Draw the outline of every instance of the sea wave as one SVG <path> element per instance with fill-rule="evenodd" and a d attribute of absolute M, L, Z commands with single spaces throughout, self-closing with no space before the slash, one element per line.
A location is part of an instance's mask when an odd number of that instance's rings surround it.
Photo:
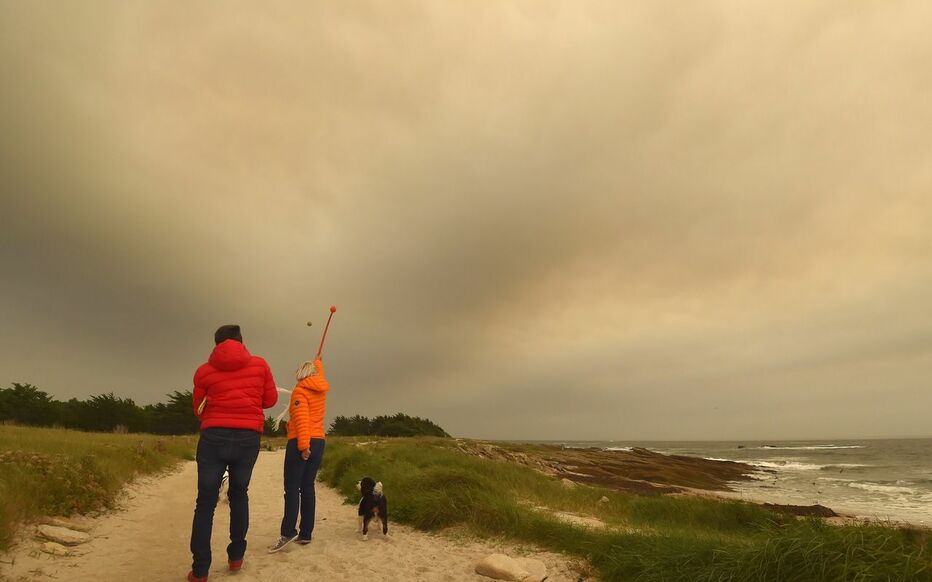
<path fill-rule="evenodd" d="M 797 470 L 799 471 L 818 470 L 824 467 L 821 465 L 791 461 L 753 461 L 749 464 L 766 469 Z"/>
<path fill-rule="evenodd" d="M 771 475 L 758 472 L 754 473 L 745 474 L 744 476 L 754 480 L 761 481 L 769 481 L 773 478 Z"/>
<path fill-rule="evenodd" d="M 764 445 L 756 448 L 757 450 L 766 451 L 835 451 L 845 449 L 866 449 L 867 445 L 813 445 L 794 447 L 779 447 L 775 445 Z"/>
<path fill-rule="evenodd" d="M 609 451 L 632 451 L 634 447 L 607 447 L 602 450 Z"/>
<path fill-rule="evenodd" d="M 847 463 L 838 463 L 823 465 L 811 463 L 807 463 L 795 460 L 786 460 L 773 459 L 767 460 L 750 461 L 750 464 L 756 466 L 768 469 L 776 469 L 795 470 L 800 471 L 804 470 L 841 471 L 848 469 L 866 468 L 872 466 L 867 464 Z"/>
<path fill-rule="evenodd" d="M 875 493 L 900 494 L 910 494 L 910 495 L 919 493 L 917 490 L 909 487 L 888 485 L 870 482 L 851 482 L 847 486 Z"/>

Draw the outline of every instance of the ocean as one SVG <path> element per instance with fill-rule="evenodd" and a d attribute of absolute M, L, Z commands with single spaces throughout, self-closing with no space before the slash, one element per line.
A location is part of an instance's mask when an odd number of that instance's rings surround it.
<path fill-rule="evenodd" d="M 593 447 L 622 450 L 632 447 L 641 447 L 662 453 L 744 462 L 756 467 L 753 481 L 734 483 L 735 497 L 751 501 L 805 505 L 820 504 L 844 514 L 932 527 L 932 439 L 905 440 L 764 441 L 700 442 L 558 441 L 549 443 L 573 447 Z"/>

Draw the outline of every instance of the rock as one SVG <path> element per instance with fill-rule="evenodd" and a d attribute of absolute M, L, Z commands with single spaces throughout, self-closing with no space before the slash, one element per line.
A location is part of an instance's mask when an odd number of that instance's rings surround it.
<path fill-rule="evenodd" d="M 529 572 L 529 575 L 523 578 L 521 582 L 541 582 L 548 577 L 546 565 L 540 560 L 529 558 L 515 558 L 514 560 L 520 567 Z"/>
<path fill-rule="evenodd" d="M 568 512 L 554 512 L 552 515 L 559 520 L 576 526 L 602 529 L 606 527 L 605 523 L 597 518 Z"/>
<path fill-rule="evenodd" d="M 90 531 L 91 525 L 79 522 L 75 520 L 61 517 L 47 517 L 40 520 L 43 524 L 55 526 L 86 533 Z"/>
<path fill-rule="evenodd" d="M 58 526 L 48 525 L 40 525 L 37 529 L 39 534 L 51 541 L 70 546 L 82 544 L 91 540 L 91 536 L 86 533 Z"/>
<path fill-rule="evenodd" d="M 610 501 L 608 497 L 606 496 L 602 496 L 599 501 L 599 503 L 607 503 Z"/>
<path fill-rule="evenodd" d="M 576 483 L 567 478 L 563 478 L 561 481 L 564 488 L 569 489 L 573 489 L 577 487 Z"/>
<path fill-rule="evenodd" d="M 495 553 L 490 555 L 478 562 L 475 568 L 475 573 L 494 579 L 521 582 L 531 575 L 531 572 L 525 569 L 514 559 L 504 554 Z"/>
<path fill-rule="evenodd" d="M 56 556 L 67 556 L 71 554 L 70 550 L 64 546 L 58 543 L 52 542 L 45 542 L 40 546 L 40 550 L 45 553 Z"/>
<path fill-rule="evenodd" d="M 807 517 L 811 516 L 820 517 L 839 517 L 832 509 L 818 504 L 809 506 L 789 505 L 775 504 L 765 503 L 763 506 L 768 509 L 779 512 L 801 517 Z"/>

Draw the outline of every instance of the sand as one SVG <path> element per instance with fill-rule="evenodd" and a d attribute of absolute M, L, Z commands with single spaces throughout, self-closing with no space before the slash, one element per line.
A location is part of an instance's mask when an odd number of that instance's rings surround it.
<path fill-rule="evenodd" d="M 227 571 L 225 548 L 228 541 L 229 514 L 227 504 L 219 503 L 214 523 L 213 548 L 214 561 L 209 580 L 261 581 L 302 580 L 345 581 L 490 581 L 472 571 L 477 561 L 491 553 L 498 552 L 541 559 L 548 567 L 548 582 L 575 582 L 579 578 L 569 557 L 496 541 L 480 540 L 456 534 L 428 534 L 390 523 L 390 537 L 370 533 L 370 541 L 362 541 L 356 531 L 355 505 L 346 505 L 333 489 L 317 483 L 317 519 L 313 543 L 305 547 L 293 544 L 278 554 L 268 554 L 265 548 L 277 539 L 282 508 L 281 473 L 283 452 L 261 452 L 250 487 L 250 527 L 244 569 L 235 575 Z M 190 461 L 174 472 L 157 478 L 144 478 L 131 485 L 120 509 L 91 521 L 92 542 L 76 547 L 72 556 L 52 556 L 38 551 L 43 540 L 26 537 L 0 562 L 0 574 L 9 580 L 50 581 L 183 581 L 190 567 L 189 538 L 196 488 L 196 465 Z M 391 483 L 386 483 L 386 493 L 391 501 Z"/>

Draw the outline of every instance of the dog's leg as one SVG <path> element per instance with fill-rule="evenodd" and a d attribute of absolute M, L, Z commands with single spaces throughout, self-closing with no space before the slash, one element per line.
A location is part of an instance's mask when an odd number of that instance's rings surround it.
<path fill-rule="evenodd" d="M 358 526 L 357 533 L 362 533 L 363 531 L 363 523 L 364 519 L 362 515 L 361 515 L 359 516 L 358 517 Z"/>
<path fill-rule="evenodd" d="M 229 504 L 229 470 L 227 469 L 224 473 L 221 480 L 221 484 L 219 496 L 222 503 Z"/>
<path fill-rule="evenodd" d="M 371 518 L 370 514 L 363 517 L 363 522 L 362 537 L 363 541 L 368 541 L 368 528 Z"/>
<path fill-rule="evenodd" d="M 382 531 L 384 536 L 384 517 L 380 512 L 381 501 L 380 504 L 373 508 L 373 519 L 378 521 L 376 525 L 378 529 L 377 531 Z"/>
<path fill-rule="evenodd" d="M 380 515 L 380 519 L 382 526 L 382 531 L 383 535 L 388 535 L 388 521 L 387 500 L 383 495 L 380 499 L 379 510 Z"/>

